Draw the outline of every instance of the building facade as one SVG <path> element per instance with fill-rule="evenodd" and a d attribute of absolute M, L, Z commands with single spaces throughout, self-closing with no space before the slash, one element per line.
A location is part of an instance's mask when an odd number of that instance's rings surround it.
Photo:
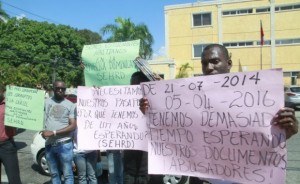
<path fill-rule="evenodd" d="M 197 1 L 193 3 L 165 6 L 165 41 L 167 57 L 175 60 L 177 73 L 181 65 L 188 63 L 194 68 L 190 72 L 190 76 L 197 75 L 201 75 L 202 71 L 201 66 L 201 54 L 204 47 L 208 44 L 213 43 L 217 43 L 225 45 L 228 49 L 233 62 L 232 72 L 262 70 L 260 69 L 282 68 L 284 75 L 284 83 L 287 85 L 300 85 L 300 21 L 297 21 L 297 17 L 300 17 L 300 0 L 219 0 L 217 1 Z M 263 33 L 263 46 L 261 42 L 262 31 Z"/>

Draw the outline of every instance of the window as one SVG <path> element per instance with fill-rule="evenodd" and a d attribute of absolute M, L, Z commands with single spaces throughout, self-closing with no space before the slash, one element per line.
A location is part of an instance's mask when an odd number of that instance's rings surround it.
<path fill-rule="evenodd" d="M 225 11 L 221 13 L 224 15 L 230 15 L 230 12 L 229 11 Z"/>
<path fill-rule="evenodd" d="M 297 38 L 293 39 L 279 39 L 275 41 L 276 46 L 277 45 L 292 44 L 300 44 L 300 38 Z M 264 40 L 264 45 L 271 45 L 271 40 Z M 259 40 L 260 41 L 256 41 L 257 46 L 258 45 L 261 45 L 261 41 Z"/>
<path fill-rule="evenodd" d="M 296 77 L 300 75 L 300 72 L 291 72 L 291 76 L 296 76 Z"/>
<path fill-rule="evenodd" d="M 287 5 L 277 6 L 275 7 L 275 11 L 280 11 L 291 10 L 300 9 L 300 4 L 296 4 L 294 5 Z"/>
<path fill-rule="evenodd" d="M 271 40 L 264 40 L 264 45 L 271 45 Z M 256 42 L 257 45 L 261 45 L 261 41 L 260 40 Z"/>
<path fill-rule="evenodd" d="M 270 12 L 270 8 L 256 8 L 256 13 L 259 13 Z"/>
<path fill-rule="evenodd" d="M 225 15 L 231 15 L 246 14 L 250 14 L 254 11 L 251 9 L 239 9 L 241 10 L 237 10 L 223 11 L 222 14 Z"/>
<path fill-rule="evenodd" d="M 293 40 L 291 39 L 288 39 L 284 40 L 277 40 L 281 43 L 279 44 L 292 44 L 293 42 Z"/>
<path fill-rule="evenodd" d="M 293 39 L 293 43 L 300 43 L 300 38 L 296 39 Z"/>
<path fill-rule="evenodd" d="M 226 47 L 241 47 L 252 46 L 253 44 L 253 42 L 248 41 L 246 42 L 232 42 L 224 43 L 222 44 Z"/>
<path fill-rule="evenodd" d="M 300 39 L 298 38 L 294 39 L 283 39 L 277 40 L 275 41 L 276 45 L 292 44 L 299 44 L 300 43 Z"/>
<path fill-rule="evenodd" d="M 253 44 L 253 42 L 245 42 L 245 45 L 248 46 L 252 46 Z"/>
<path fill-rule="evenodd" d="M 283 10 L 289 10 L 293 9 L 293 6 L 284 6 L 279 9 Z"/>
<path fill-rule="evenodd" d="M 197 44 L 193 45 L 193 58 L 200 58 L 202 54 L 203 50 L 207 45 L 208 44 Z"/>
<path fill-rule="evenodd" d="M 211 13 L 204 13 L 200 14 L 193 14 L 193 26 L 200 26 L 211 25 Z"/>
<path fill-rule="evenodd" d="M 297 77 L 293 76 L 291 78 L 291 85 L 297 85 Z M 293 93 L 292 89 L 291 90 Z M 296 88 L 299 88 L 300 89 L 299 87 Z"/>
<path fill-rule="evenodd" d="M 294 5 L 294 9 L 300 9 L 300 4 L 296 4 L 298 5 Z"/>

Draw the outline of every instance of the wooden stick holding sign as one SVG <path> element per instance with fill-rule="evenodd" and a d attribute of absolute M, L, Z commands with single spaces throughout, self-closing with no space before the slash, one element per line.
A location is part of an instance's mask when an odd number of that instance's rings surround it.
<path fill-rule="evenodd" d="M 145 74 L 146 77 L 151 81 L 155 81 L 157 79 L 156 75 L 152 72 L 150 67 L 147 61 L 148 60 L 144 60 L 138 57 L 133 61 L 138 69 Z"/>

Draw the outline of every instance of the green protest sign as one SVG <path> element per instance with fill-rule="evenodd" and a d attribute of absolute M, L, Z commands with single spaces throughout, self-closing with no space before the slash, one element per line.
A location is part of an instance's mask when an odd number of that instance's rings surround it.
<path fill-rule="evenodd" d="M 133 41 L 121 42 L 109 43 L 105 43 L 90 45 L 85 45 L 82 52 L 82 57 L 85 67 L 84 71 L 85 81 L 85 86 L 96 86 L 119 85 L 125 85 L 129 84 L 131 74 L 136 71 L 135 65 L 133 61 L 139 54 L 140 40 Z"/>
<path fill-rule="evenodd" d="M 33 89 L 14 86 L 7 86 L 6 90 L 6 94 L 5 103 L 6 101 L 5 110 L 5 125 L 14 127 L 27 129 L 34 130 L 38 131 L 43 129 L 44 115 L 44 100 L 45 92 L 42 90 Z"/>

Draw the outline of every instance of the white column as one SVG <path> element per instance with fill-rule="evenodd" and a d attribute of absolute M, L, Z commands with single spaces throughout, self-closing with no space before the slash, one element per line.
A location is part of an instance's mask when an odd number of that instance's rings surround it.
<path fill-rule="evenodd" d="M 169 73 L 170 77 L 169 75 L 170 79 L 175 79 L 176 75 L 175 77 L 175 64 L 169 64 Z"/>
<path fill-rule="evenodd" d="M 218 0 L 217 9 L 218 9 L 217 13 L 218 11 L 218 43 L 221 44 L 223 43 L 223 38 L 222 23 L 222 5 L 220 0 Z"/>
<path fill-rule="evenodd" d="M 271 68 L 276 68 L 276 54 L 275 39 L 276 41 L 275 32 L 275 0 L 270 0 L 270 21 L 271 37 Z"/>

